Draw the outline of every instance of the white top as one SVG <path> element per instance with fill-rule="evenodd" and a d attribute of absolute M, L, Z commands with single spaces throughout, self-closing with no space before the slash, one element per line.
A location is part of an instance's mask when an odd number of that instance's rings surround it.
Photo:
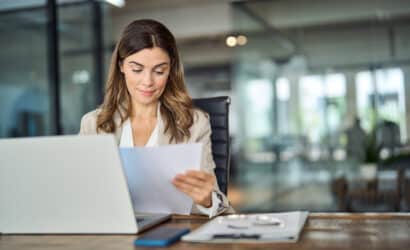
<path fill-rule="evenodd" d="M 133 135 L 131 123 L 130 119 L 127 119 L 122 126 L 122 132 L 120 140 L 120 147 L 134 147 L 133 139 Z M 219 208 L 222 202 L 218 197 L 217 193 L 213 191 L 212 196 L 212 205 L 209 209 L 199 204 L 195 204 L 198 209 L 204 214 L 208 215 L 210 218 L 220 213 Z M 158 142 L 159 132 L 159 126 L 162 121 L 160 117 L 160 103 L 157 108 L 157 121 L 155 127 L 150 136 L 144 147 L 150 147 L 159 146 Z"/>
<path fill-rule="evenodd" d="M 131 124 L 131 120 L 129 118 L 123 123 L 122 128 L 122 132 L 120 142 L 120 147 L 134 147 L 133 136 L 132 128 Z M 160 118 L 160 103 L 158 103 L 157 108 L 157 119 L 155 127 L 150 136 L 145 146 L 148 147 L 158 146 L 159 126 L 162 121 Z"/>
<path fill-rule="evenodd" d="M 133 135 L 131 123 L 130 119 L 128 119 L 123 123 L 122 128 L 122 132 L 120 142 L 120 147 L 134 147 L 133 139 Z M 155 127 L 150 136 L 145 146 L 148 147 L 158 146 L 158 138 L 159 132 L 158 119 L 157 117 L 157 122 Z"/>

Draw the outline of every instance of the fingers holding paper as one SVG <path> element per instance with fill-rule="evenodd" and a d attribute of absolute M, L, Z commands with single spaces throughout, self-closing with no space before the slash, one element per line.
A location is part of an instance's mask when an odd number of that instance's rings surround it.
<path fill-rule="evenodd" d="M 193 170 L 189 170 L 183 174 L 177 174 L 174 178 L 172 182 L 178 189 L 192 198 L 195 203 L 201 205 L 205 207 L 210 207 L 212 204 L 212 193 L 216 181 L 214 175 L 207 173 L 203 171 Z"/>

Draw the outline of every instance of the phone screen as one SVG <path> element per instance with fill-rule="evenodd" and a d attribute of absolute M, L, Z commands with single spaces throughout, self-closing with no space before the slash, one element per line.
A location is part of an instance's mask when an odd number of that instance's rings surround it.
<path fill-rule="evenodd" d="M 177 241 L 184 235 L 190 231 L 188 228 L 181 228 L 173 227 L 164 226 L 157 228 L 150 231 L 144 234 L 135 241 L 135 245 L 140 246 L 166 246 L 171 244 L 176 241 Z"/>

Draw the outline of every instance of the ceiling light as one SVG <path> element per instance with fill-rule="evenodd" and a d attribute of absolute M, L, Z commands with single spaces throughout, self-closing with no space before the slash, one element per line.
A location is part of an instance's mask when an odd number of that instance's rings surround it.
<path fill-rule="evenodd" d="M 239 46 L 240 45 L 242 46 L 246 44 L 247 42 L 247 37 L 243 35 L 239 35 L 237 38 L 237 42 Z"/>
<path fill-rule="evenodd" d="M 106 2 L 114 6 L 119 7 L 124 7 L 125 3 L 125 1 L 123 0 L 103 0 Z"/>
<path fill-rule="evenodd" d="M 233 47 L 237 45 L 237 38 L 233 36 L 228 36 L 226 39 L 226 45 L 230 47 Z"/>

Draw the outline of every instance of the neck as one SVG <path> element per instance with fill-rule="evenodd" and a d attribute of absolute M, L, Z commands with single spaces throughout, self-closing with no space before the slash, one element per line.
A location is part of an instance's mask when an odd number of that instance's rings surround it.
<path fill-rule="evenodd" d="M 145 119 L 150 118 L 156 118 L 157 116 L 157 108 L 159 104 L 158 100 L 157 102 L 152 103 L 148 104 L 142 104 L 133 102 L 132 105 L 132 111 L 131 116 L 137 118 L 141 118 Z"/>

